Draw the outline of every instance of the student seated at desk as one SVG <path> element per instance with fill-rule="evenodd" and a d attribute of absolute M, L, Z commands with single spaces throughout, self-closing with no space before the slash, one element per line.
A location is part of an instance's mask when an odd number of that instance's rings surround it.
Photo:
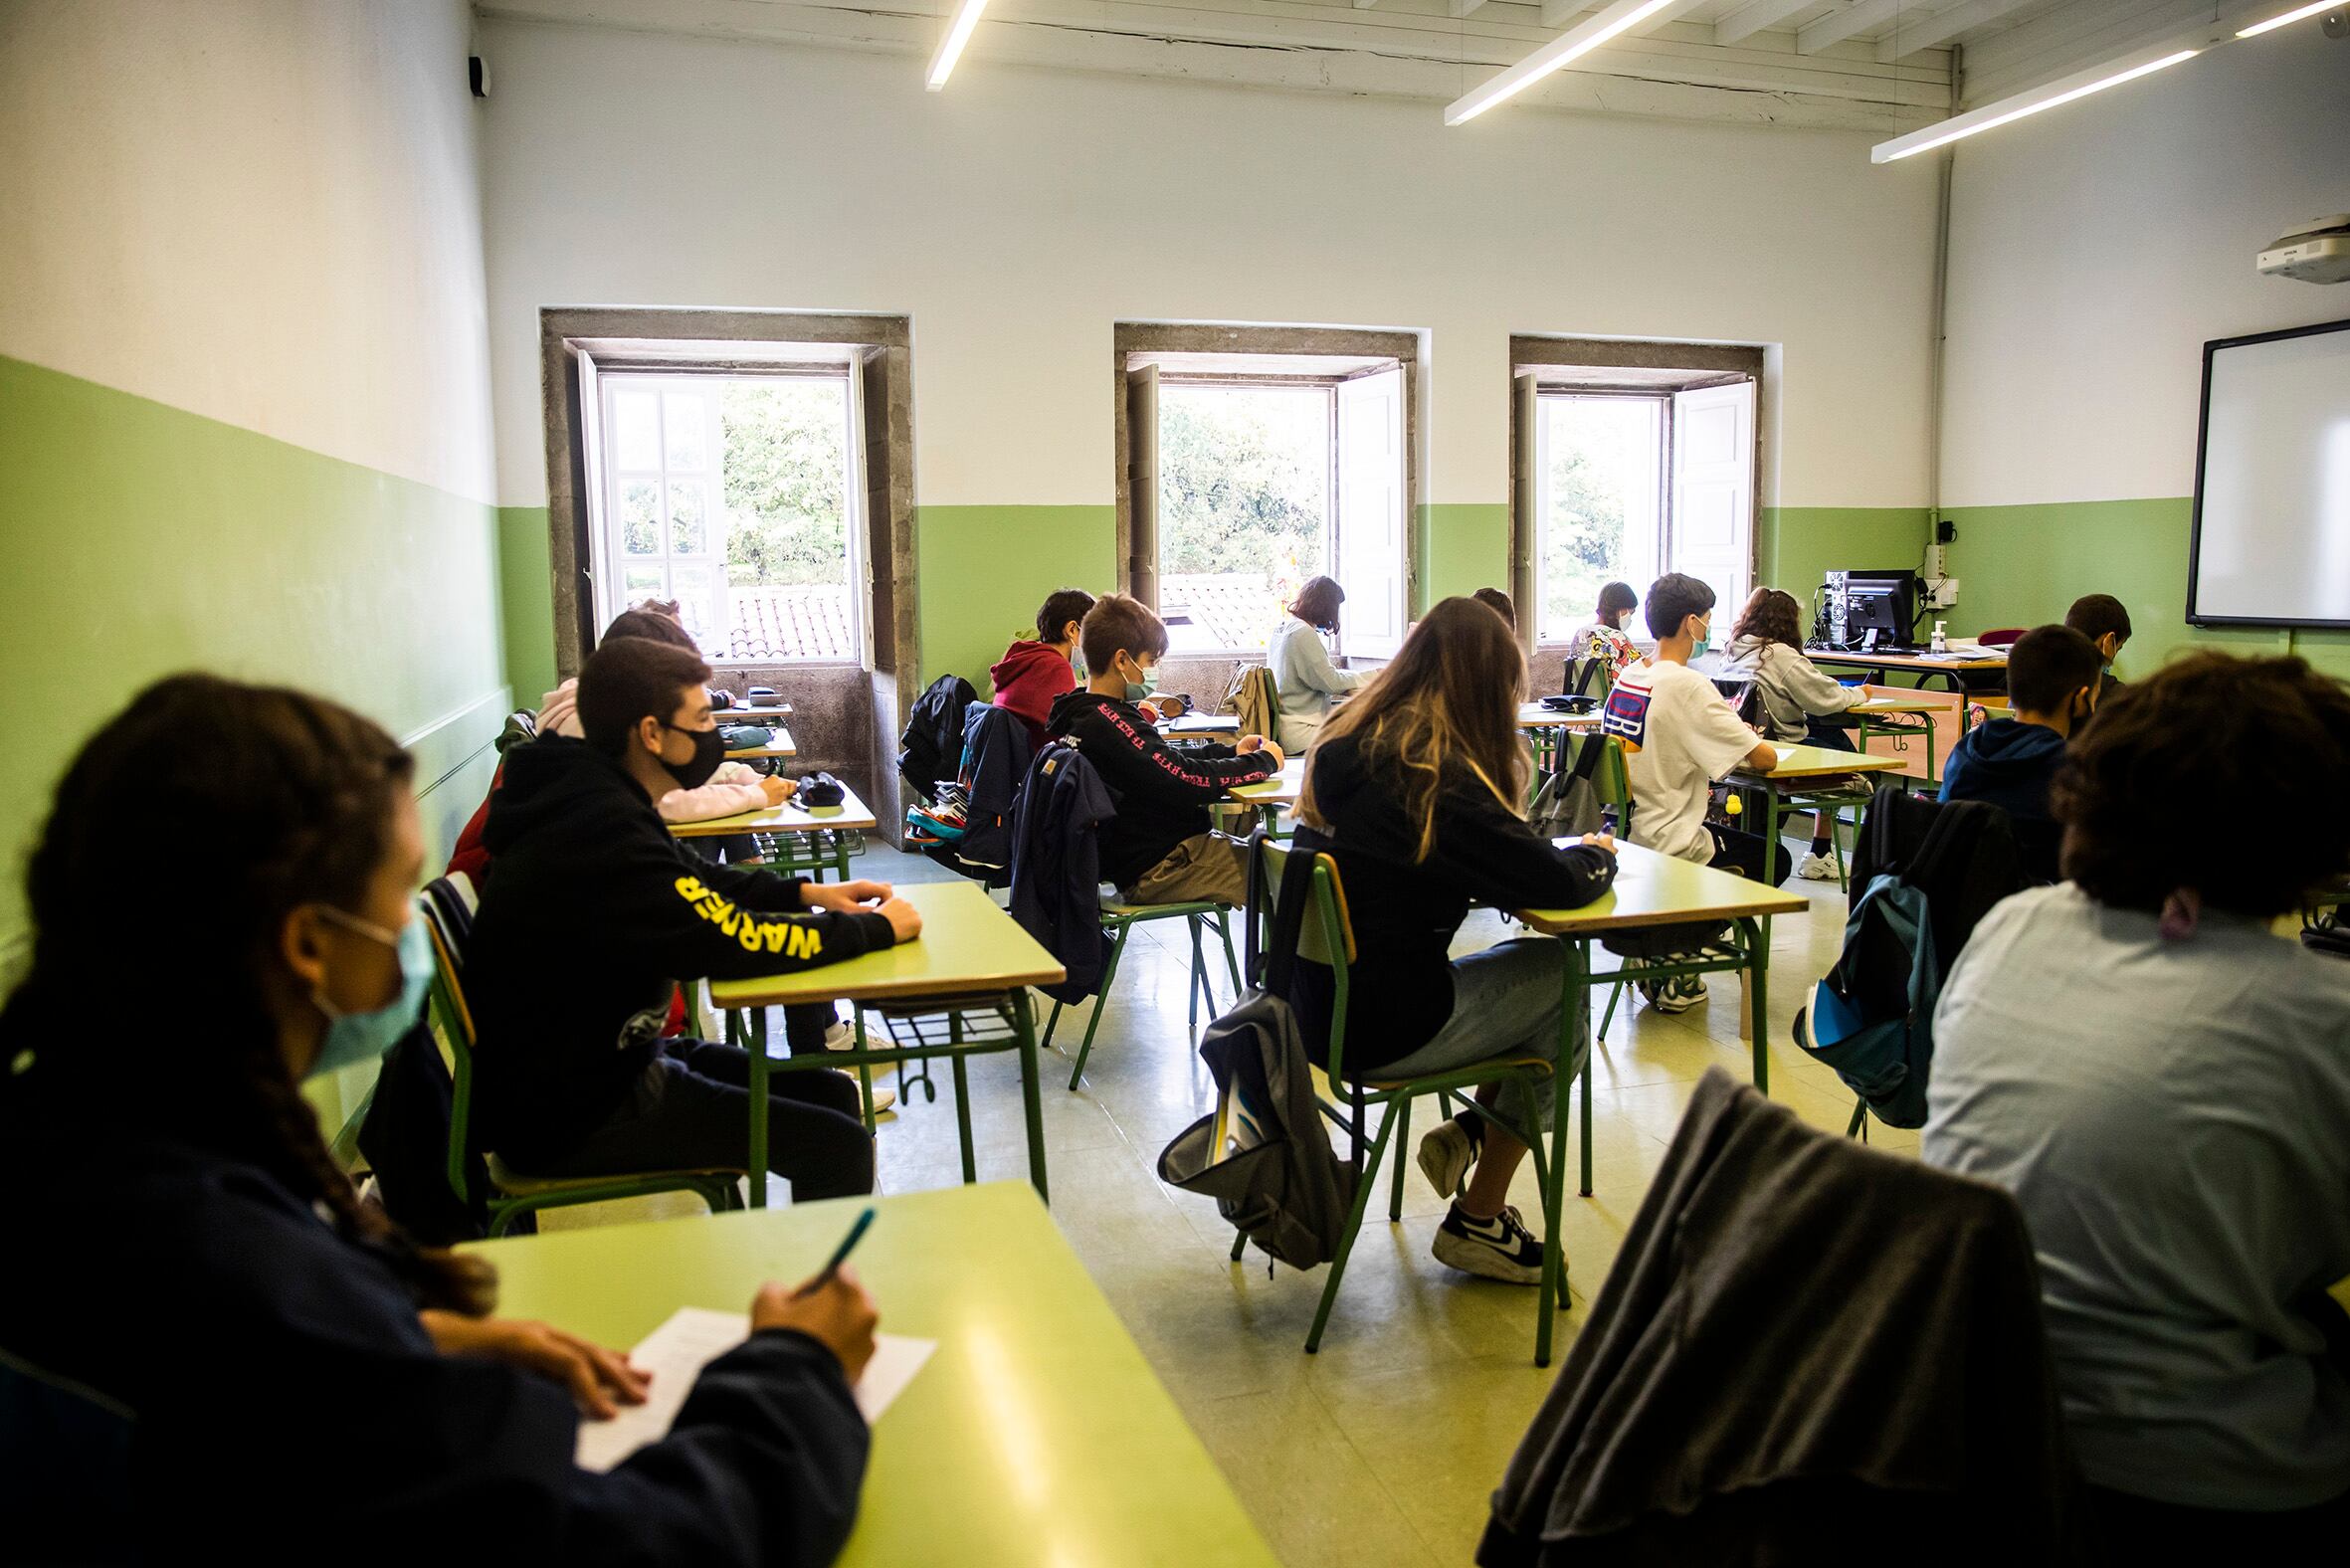
<path fill-rule="evenodd" d="M 1258 735 L 1245 736 L 1233 747 L 1203 741 L 1178 752 L 1167 744 L 1141 705 L 1157 687 L 1158 666 L 1170 643 L 1164 625 L 1150 609 L 1131 597 L 1112 593 L 1098 600 L 1083 622 L 1079 639 L 1090 679 L 1085 688 L 1065 693 L 1053 706 L 1048 732 L 1077 743 L 1109 792 L 1117 815 L 1100 830 L 1099 871 L 1129 902 L 1157 903 L 1212 899 L 1237 907 L 1247 902 L 1246 861 L 1237 844 L 1213 834 L 1208 806 L 1227 798 L 1231 788 L 1275 778 L 1284 760 L 1281 748 Z"/>
<path fill-rule="evenodd" d="M 2350 768 L 2350 688 L 2293 658 L 2239 659 L 2204 651 L 2141 682 L 2075 739 L 2055 787 L 2067 882 L 2009 897 L 1977 926 L 1940 993 L 1922 1155 L 1928 1162 L 2012 1190 L 2032 1232 L 2050 1345 L 2070 1440 L 2115 1563 L 2210 1560 L 2268 1563 L 2323 1560 L 2350 1540 L 2350 1328 L 2325 1288 L 2350 1273 L 2350 966 L 2269 931 L 2328 869 L 2350 864 L 2350 820 L 2341 809 Z M 2255 801 L 2260 812 L 2245 831 L 2209 831 L 2180 819 L 2181 803 Z"/>
<path fill-rule="evenodd" d="M 1309 759 L 1295 848 L 1330 853 L 1337 865 L 1355 937 L 1343 1061 L 1350 1076 L 1398 1078 L 1444 1071 L 1497 1058 L 1539 1056 L 1570 1075 L 1581 1065 L 1557 1060 L 1566 950 L 1556 938 L 1520 937 L 1453 961 L 1448 947 L 1474 901 L 1507 909 L 1577 907 L 1603 894 L 1616 874 L 1612 843 L 1594 836 L 1562 849 L 1536 834 L 1520 815 L 1527 759 L 1514 725 L 1526 679 L 1523 655 L 1508 628 L 1469 598 L 1450 598 L 1433 607 L 1361 696 L 1330 719 Z M 1433 1242 L 1434 1256 L 1450 1268 L 1513 1283 L 1539 1283 L 1544 1249 L 1505 1198 L 1526 1146 L 1466 1110 L 1425 1135 L 1418 1163 L 1439 1194 L 1454 1201 Z M 1325 1041 L 1335 988 L 1330 966 L 1299 960 L 1290 994 L 1307 1040 Z M 1546 1092 L 1498 1108 L 1520 1127 L 1547 1127 L 1554 1103 Z M 1495 1105 L 1497 1084 L 1477 1090 L 1479 1103 Z"/>
<path fill-rule="evenodd" d="M 1336 670 L 1322 638 L 1336 632 L 1345 592 L 1333 578 L 1317 575 L 1305 583 L 1268 645 L 1267 666 L 1275 684 L 1278 701 L 1276 740 L 1284 754 L 1301 755 L 1309 748 L 1331 708 L 1331 697 L 1359 689 L 1370 677 L 1367 673 Z"/>
<path fill-rule="evenodd" d="M 1052 702 L 1078 685 L 1073 662 L 1082 619 L 1094 604 L 1094 596 L 1080 589 L 1065 588 L 1050 594 L 1038 611 L 1036 640 L 1015 640 L 992 670 L 993 705 L 1013 711 L 1028 729 L 1032 749 L 1042 749 Z"/>
<path fill-rule="evenodd" d="M 303 1078 L 369 1063 L 415 1025 L 433 959 L 411 896 L 424 869 L 411 757 L 370 720 L 300 692 L 182 675 L 148 687 L 69 767 L 26 877 L 32 962 L 0 1017 L 0 1208 L 13 1270 L 0 1299 L 1 1372 L 101 1440 L 88 1453 L 8 1454 L 10 1482 L 25 1486 L 45 1460 L 56 1481 L 10 1499 L 10 1545 L 22 1550 L 29 1521 L 75 1494 L 82 1549 L 112 1536 L 136 1560 L 186 1558 L 208 1544 L 248 1560 L 827 1563 L 853 1523 L 869 1440 L 850 1388 L 873 1352 L 874 1304 L 851 1278 L 802 1297 L 770 1284 L 751 1303 L 752 1337 L 699 1375 L 670 1437 L 601 1475 L 574 1468 L 577 1423 L 644 1400 L 646 1383 L 619 1355 L 543 1324 L 492 1318 L 495 1274 L 481 1259 L 421 1248 L 354 1192 L 297 1087 Z M 128 892 L 119 872 L 122 823 L 137 820 L 171 844 Z M 93 1029 L 91 1007 L 123 999 L 128 988 L 146 1011 L 131 1027 Z M 152 758 L 173 757 L 172 787 L 154 789 Z"/>
<path fill-rule="evenodd" d="M 1643 658 L 1625 630 L 1642 601 L 1629 583 L 1610 582 L 1600 590 L 1593 619 L 1572 633 L 1567 644 L 1570 659 L 1598 660 L 1608 668 L 1611 682 Z"/>
<path fill-rule="evenodd" d="M 1786 876 L 1785 851 L 1755 835 L 1710 824 L 1705 818 L 1712 781 L 1742 764 L 1761 772 L 1777 766 L 1777 749 L 1740 720 L 1711 680 L 1688 669 L 1689 659 L 1703 651 L 1710 635 L 1714 593 L 1704 580 L 1671 572 L 1653 583 L 1646 606 L 1646 622 L 1659 643 L 1654 661 L 1630 668 L 1619 678 L 1604 710 L 1603 732 L 1623 744 L 1633 801 L 1631 839 L 1639 846 L 1702 865 L 1717 866 L 1775 886 Z M 1642 993 L 1659 1012 L 1680 1013 L 1708 999 L 1700 977 L 1641 982 Z"/>
<path fill-rule="evenodd" d="M 1469 596 L 1475 602 L 1485 606 L 1499 616 L 1514 635 L 1517 629 L 1517 620 L 1514 604 L 1509 595 L 1494 587 L 1481 587 Z"/>
<path fill-rule="evenodd" d="M 1857 750 L 1848 728 L 1824 721 L 1844 713 L 1865 696 L 1860 688 L 1840 684 L 1804 655 L 1801 608 L 1791 595 L 1773 588 L 1756 588 L 1734 623 L 1722 676 L 1753 681 L 1760 697 L 1766 738 L 1779 742 L 1810 744 L 1845 751 Z M 1833 880 L 1839 875 L 1829 839 L 1831 819 L 1825 812 L 1816 819 L 1814 839 L 1796 874 L 1808 880 Z"/>
<path fill-rule="evenodd" d="M 2096 646 L 2101 662 L 2098 697 L 2101 702 L 2108 699 L 2124 685 L 2112 673 L 2112 667 L 2132 634 L 2132 624 L 2126 608 L 2114 596 L 2092 593 L 2075 600 L 2066 613 L 2064 625 L 2086 637 Z"/>
<path fill-rule="evenodd" d="M 2051 805 L 2051 787 L 2064 758 L 2068 738 L 2084 724 L 2098 704 L 2099 653 L 2089 640 L 2065 626 L 2049 625 L 2029 632 L 2011 648 L 2006 677 L 2015 716 L 1989 719 L 1968 731 L 1946 759 L 1939 798 L 1945 801 L 1982 801 L 2001 807 L 2010 816 L 2029 876 L 2040 882 L 2057 881 L 2059 831 Z"/>
<path fill-rule="evenodd" d="M 514 751 L 485 834 L 493 861 L 475 921 L 465 978 L 479 1037 L 477 1076 L 485 1146 L 527 1175 L 578 1176 L 666 1169 L 740 1168 L 748 1155 L 748 1063 L 739 1048 L 660 1036 L 674 986 L 709 978 L 744 978 L 809 969 L 908 940 L 919 931 L 918 913 L 877 882 L 825 884 L 701 861 L 670 835 L 652 801 L 702 764 L 715 737 L 700 656 L 664 643 L 626 637 L 605 643 L 582 668 L 578 703 L 585 739 L 548 736 Z M 871 1192 L 874 1158 L 855 1079 L 835 1072 L 790 1072 L 770 1079 L 771 1165 L 800 1200 Z M 787 1038 L 795 1055 L 822 1050 L 833 1010 L 821 1005 L 785 1009 Z"/>

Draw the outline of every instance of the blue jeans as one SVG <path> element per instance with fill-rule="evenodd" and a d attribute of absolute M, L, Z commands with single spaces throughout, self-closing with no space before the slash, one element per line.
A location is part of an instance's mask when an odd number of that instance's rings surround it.
<path fill-rule="evenodd" d="M 1565 943 L 1553 937 L 1537 936 L 1516 938 L 1453 961 L 1454 1004 L 1452 1014 L 1436 1035 L 1412 1053 L 1377 1069 L 1375 1076 L 1383 1080 L 1447 1072 L 1499 1058 L 1538 1057 L 1558 1068 L 1562 992 L 1567 962 Z M 1517 1126 L 1548 1129 L 1555 1104 L 1554 1086 L 1546 1085 L 1529 1096 L 1520 1084 L 1506 1087 L 1495 1109 Z M 1565 1071 L 1579 1074 L 1589 1049 L 1587 1011 L 1579 1011 L 1574 1060 Z"/>

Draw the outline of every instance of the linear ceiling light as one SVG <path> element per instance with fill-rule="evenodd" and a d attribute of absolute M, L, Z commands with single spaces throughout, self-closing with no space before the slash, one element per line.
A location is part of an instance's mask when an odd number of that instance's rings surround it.
<path fill-rule="evenodd" d="M 1680 0 L 1620 0 L 1491 78 L 1448 106 L 1444 118 L 1448 125 L 1459 125 L 1527 88 Z"/>
<path fill-rule="evenodd" d="M 2194 57 L 2200 49 L 2181 46 L 2176 39 L 2114 59 L 1877 145 L 1871 149 L 1871 162 L 1881 164 L 1923 152 L 2150 74 Z"/>
<path fill-rule="evenodd" d="M 2253 37 L 2302 19 L 2320 14 L 2339 5 L 2342 0 L 2315 0 L 2315 3 L 2304 5 L 2239 31 L 2235 36 L 2241 39 Z"/>
<path fill-rule="evenodd" d="M 930 62 L 926 82 L 926 90 L 933 92 L 941 90 L 958 61 L 987 4 L 987 0 L 961 0 L 947 30 Z"/>

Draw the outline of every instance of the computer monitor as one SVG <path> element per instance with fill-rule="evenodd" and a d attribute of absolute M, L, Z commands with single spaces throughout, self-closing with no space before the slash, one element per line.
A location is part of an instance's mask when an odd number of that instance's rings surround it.
<path fill-rule="evenodd" d="M 1889 571 L 1854 571 L 1847 574 L 1846 639 L 1849 645 L 1865 642 L 1867 632 L 1876 631 L 1876 644 L 1906 644 L 1915 623 L 1915 573 L 1907 570 Z"/>

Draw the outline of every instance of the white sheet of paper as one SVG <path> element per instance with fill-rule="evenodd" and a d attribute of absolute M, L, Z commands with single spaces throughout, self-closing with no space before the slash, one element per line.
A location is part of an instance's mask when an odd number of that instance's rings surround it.
<path fill-rule="evenodd" d="M 684 1306 L 630 1351 L 631 1363 L 652 1376 L 647 1404 L 623 1408 L 611 1421 L 581 1423 L 575 1457 L 580 1468 L 601 1472 L 609 1470 L 639 1449 L 667 1436 L 702 1367 L 748 1339 L 747 1314 Z M 936 1341 L 881 1333 L 876 1335 L 877 1349 L 856 1390 L 857 1401 L 869 1424 L 878 1420 L 919 1371 L 936 1348 Z"/>

